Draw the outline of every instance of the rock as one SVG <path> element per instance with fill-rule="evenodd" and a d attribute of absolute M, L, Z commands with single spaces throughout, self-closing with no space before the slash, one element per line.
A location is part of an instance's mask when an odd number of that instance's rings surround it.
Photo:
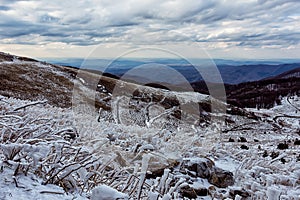
<path fill-rule="evenodd" d="M 196 176 L 202 178 L 208 178 L 210 176 L 210 172 L 214 165 L 213 161 L 209 160 L 211 159 L 203 158 L 199 158 L 199 159 L 191 161 L 192 162 L 188 164 L 187 169 L 191 171 L 196 172 Z M 192 165 L 189 165 L 190 164 Z"/>
<path fill-rule="evenodd" d="M 230 137 L 228 141 L 229 142 L 235 142 L 235 140 L 234 139 Z"/>
<path fill-rule="evenodd" d="M 185 186 L 180 189 L 180 194 L 181 192 L 182 197 L 186 197 L 190 199 L 194 198 L 193 199 L 197 198 L 197 194 L 195 190 L 188 185 L 186 186 Z"/>
<path fill-rule="evenodd" d="M 210 177 L 208 179 L 209 182 L 214 185 L 221 188 L 225 188 L 234 184 L 234 180 L 233 173 L 219 168 L 217 167 L 213 167 L 211 172 L 210 173 Z"/>
<path fill-rule="evenodd" d="M 258 149 L 261 150 L 262 149 L 260 145 L 258 145 Z"/>
<path fill-rule="evenodd" d="M 262 156 L 265 157 L 269 156 L 268 155 L 268 154 L 267 150 L 265 150 Z"/>
<path fill-rule="evenodd" d="M 274 159 L 279 156 L 279 152 L 272 152 L 270 156 L 273 160 Z"/>
<path fill-rule="evenodd" d="M 153 169 L 151 173 L 147 172 L 146 177 L 148 179 L 153 178 L 151 179 L 155 179 L 155 178 L 163 176 L 164 171 L 165 167 L 161 167 L 163 168 Z"/>
<path fill-rule="evenodd" d="M 245 145 L 241 145 L 241 147 L 239 148 L 247 150 L 249 149 L 249 147 Z"/>
<path fill-rule="evenodd" d="M 194 198 L 194 199 L 198 197 L 196 196 L 207 196 L 208 194 L 208 189 L 204 188 L 198 188 L 198 189 L 190 187 L 188 184 L 187 186 L 185 186 L 180 189 L 180 193 L 182 194 L 182 197 L 186 197 L 191 199 Z"/>
<path fill-rule="evenodd" d="M 239 142 L 247 142 L 247 139 L 244 137 L 240 137 L 238 141 Z"/>
<path fill-rule="evenodd" d="M 281 158 L 280 160 L 284 165 L 286 162 L 285 158 Z"/>
<path fill-rule="evenodd" d="M 245 198 L 250 197 L 250 193 L 248 192 L 244 189 L 230 189 L 229 194 L 232 198 L 235 198 L 237 195 L 243 197 L 242 199 Z"/>
<path fill-rule="evenodd" d="M 207 196 L 208 194 L 208 189 L 204 188 L 199 188 L 194 190 L 196 191 L 196 192 L 198 196 Z"/>
<path fill-rule="evenodd" d="M 207 179 L 212 185 L 223 188 L 230 186 L 234 184 L 234 180 L 233 175 L 231 172 L 224 170 L 220 168 L 216 167 L 213 161 L 207 158 L 198 158 L 194 159 L 188 160 L 183 163 L 183 166 L 190 171 L 195 172 L 196 176 L 198 177 Z"/>
<path fill-rule="evenodd" d="M 285 141 L 284 143 L 279 143 L 277 147 L 277 148 L 281 150 L 288 149 L 288 145 Z"/>
<path fill-rule="evenodd" d="M 151 154 L 151 157 L 148 166 L 147 175 L 146 173 L 146 178 L 152 178 L 161 177 L 163 174 L 165 169 L 170 169 L 172 170 L 175 166 L 179 165 L 179 162 L 177 158 L 167 158 L 159 154 Z"/>
<path fill-rule="evenodd" d="M 217 192 L 215 186 L 212 185 L 208 187 L 208 194 L 213 197 L 216 192 Z"/>

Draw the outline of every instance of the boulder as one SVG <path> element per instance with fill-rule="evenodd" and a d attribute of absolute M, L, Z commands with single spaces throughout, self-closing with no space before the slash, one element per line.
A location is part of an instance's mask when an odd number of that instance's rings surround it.
<path fill-rule="evenodd" d="M 180 189 L 180 194 L 181 192 L 182 197 L 186 197 L 190 199 L 194 198 L 194 199 L 198 197 L 196 196 L 207 196 L 208 194 L 208 189 L 204 188 L 196 188 L 198 189 L 189 186 L 188 184 L 187 186 L 185 186 Z"/>
<path fill-rule="evenodd" d="M 207 179 L 210 183 L 216 186 L 221 188 L 225 188 L 234 184 L 234 180 L 233 173 L 222 169 L 215 166 L 214 162 L 211 160 L 207 158 L 195 158 L 197 159 L 193 159 L 184 161 L 183 165 L 186 169 L 190 171 L 195 172 L 196 176 L 198 177 Z"/>
<path fill-rule="evenodd" d="M 210 176 L 208 179 L 209 182 L 214 185 L 221 188 L 225 188 L 229 186 L 232 186 L 234 183 L 233 173 L 222 169 L 221 168 L 213 167 L 211 171 Z"/>
<path fill-rule="evenodd" d="M 171 169 L 171 170 L 180 163 L 176 157 L 173 158 L 169 157 L 165 157 L 162 155 L 158 153 L 154 154 L 151 154 L 151 156 L 150 160 L 148 164 L 148 168 L 146 176 L 146 178 L 154 178 L 161 177 L 163 174 L 165 169 Z"/>
<path fill-rule="evenodd" d="M 214 166 L 215 165 L 213 161 L 209 159 L 205 158 L 201 158 L 192 161 L 187 165 L 187 169 L 191 171 L 196 172 L 196 176 L 202 178 L 206 178 L 206 179 L 210 176 L 210 172 L 211 170 Z"/>

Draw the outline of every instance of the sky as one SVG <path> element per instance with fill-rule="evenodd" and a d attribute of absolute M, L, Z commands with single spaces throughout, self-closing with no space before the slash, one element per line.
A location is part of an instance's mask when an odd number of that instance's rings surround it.
<path fill-rule="evenodd" d="M 131 50 L 141 48 L 158 48 L 175 52 L 179 54 L 183 53 L 190 57 L 232 58 L 241 59 L 267 59 L 290 58 L 300 58 L 300 0 L 294 0 L 164 0 L 128 0 L 124 1 L 114 0 L 82 0 L 78 1 L 46 0 L 0 0 L 0 51 L 37 58 L 47 58 L 51 57 L 62 58 L 78 57 L 83 58 L 91 56 L 107 58 L 119 56 Z M 150 56 L 141 52 L 135 56 Z M 204 51 L 208 54 L 204 56 L 200 51 Z M 160 56 L 159 52 L 151 56 Z"/>

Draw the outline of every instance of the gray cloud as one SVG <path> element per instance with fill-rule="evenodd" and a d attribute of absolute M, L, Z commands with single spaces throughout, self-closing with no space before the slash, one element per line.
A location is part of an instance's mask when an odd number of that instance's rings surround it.
<path fill-rule="evenodd" d="M 4 11 L 2 10 L 6 11 L 10 9 L 10 7 L 2 5 L 1 7 L 0 5 L 0 10 L 1 10 Z"/>
<path fill-rule="evenodd" d="M 59 22 L 59 18 L 51 16 L 47 14 L 45 14 L 39 17 L 39 22 L 42 23 L 55 23 Z"/>
<path fill-rule="evenodd" d="M 296 0 L 260 0 L 238 1 L 234 2 L 229 0 L 223 1 L 212 0 L 206 1 L 183 0 L 167 1 L 152 0 L 146 1 L 136 1 L 132 0 L 124 2 L 106 0 L 99 2 L 88 0 L 76 2 L 54 0 L 50 1 L 19 1 L 3 0 L 0 4 L 0 26 L 3 31 L 0 32 L 0 43 L 36 43 L 59 42 L 83 46 L 104 43 L 126 42 L 136 44 L 155 44 L 181 42 L 189 40 L 201 43 L 226 43 L 230 46 L 234 45 L 257 48 L 259 45 L 280 47 L 285 48 L 291 45 L 299 45 L 300 22 L 300 2 Z"/>

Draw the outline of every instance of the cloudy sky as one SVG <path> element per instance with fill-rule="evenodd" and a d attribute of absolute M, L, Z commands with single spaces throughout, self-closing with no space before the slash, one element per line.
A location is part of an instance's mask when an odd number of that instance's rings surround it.
<path fill-rule="evenodd" d="M 128 0 L 124 1 L 112 0 L 82 0 L 78 1 L 46 0 L 0 0 L 0 50 L 14 54 L 22 55 L 39 58 L 44 57 L 87 57 L 95 48 L 102 57 L 113 57 L 135 48 L 152 47 L 167 49 L 180 53 L 184 51 L 192 54 L 199 48 L 206 50 L 212 58 L 244 58 L 249 59 L 264 58 L 268 59 L 275 58 L 300 58 L 300 0 L 294 0 L 164 0 Z"/>

